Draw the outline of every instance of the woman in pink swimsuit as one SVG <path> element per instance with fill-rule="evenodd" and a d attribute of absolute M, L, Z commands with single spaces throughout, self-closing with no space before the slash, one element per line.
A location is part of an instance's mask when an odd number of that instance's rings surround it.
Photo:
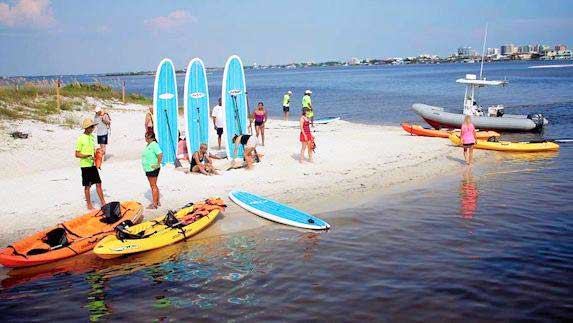
<path fill-rule="evenodd" d="M 464 157 L 468 165 L 472 165 L 473 153 L 473 147 L 476 143 L 477 137 L 476 131 L 474 126 L 471 122 L 471 117 L 467 114 L 461 127 L 461 139 L 464 150 Z"/>
<path fill-rule="evenodd" d="M 257 108 L 253 113 L 253 118 L 255 122 L 256 136 L 258 140 L 259 135 L 261 135 L 261 141 L 263 147 L 265 144 L 265 136 L 264 132 L 265 128 L 265 124 L 267 119 L 267 115 L 263 102 L 259 102 Z"/>

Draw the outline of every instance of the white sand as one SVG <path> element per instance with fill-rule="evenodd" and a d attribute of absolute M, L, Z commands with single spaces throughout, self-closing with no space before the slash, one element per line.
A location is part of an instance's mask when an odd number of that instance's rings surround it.
<path fill-rule="evenodd" d="M 443 139 L 414 137 L 405 133 L 398 127 L 364 125 L 340 121 L 325 125 L 317 125 L 314 129 L 318 147 L 314 164 L 297 162 L 300 149 L 298 123 L 294 121 L 268 120 L 266 146 L 257 149 L 265 158 L 250 171 L 242 169 L 221 172 L 220 176 L 206 176 L 186 173 L 171 166 L 162 167 L 158 183 L 161 193 L 162 208 L 158 210 L 144 210 L 145 218 L 149 219 L 164 214 L 168 208 L 177 208 L 189 202 L 214 196 L 224 197 L 229 206 L 225 214 L 199 237 L 252 229 L 271 223 L 244 211 L 228 200 L 227 193 L 236 188 L 267 196 L 310 212 L 317 213 L 356 206 L 386 189 L 403 183 L 428 179 L 444 173 L 453 166 L 459 167 L 460 152 Z M 0 137 L 0 166 L 0 224 L 0 245 L 5 245 L 35 231 L 86 212 L 78 160 L 74 156 L 75 139 L 83 131 L 36 122 L 26 121 L 13 123 L 3 122 Z M 134 105 L 126 107 L 116 104 L 110 113 L 112 118 L 112 131 L 108 148 L 109 159 L 105 162 L 100 172 L 107 201 L 120 200 L 137 200 L 146 206 L 150 203 L 151 193 L 140 163 L 140 153 L 145 144 L 143 123 L 146 107 Z M 12 139 L 6 134 L 15 130 L 31 133 L 30 139 Z M 228 161 L 220 160 L 214 164 L 220 168 L 226 168 Z M 100 206 L 93 187 L 92 193 L 93 206 Z M 211 146 L 215 145 L 216 137 L 211 133 Z M 78 119 L 92 115 L 83 113 Z M 323 216 L 328 222 L 329 216 L 326 212 Z"/>

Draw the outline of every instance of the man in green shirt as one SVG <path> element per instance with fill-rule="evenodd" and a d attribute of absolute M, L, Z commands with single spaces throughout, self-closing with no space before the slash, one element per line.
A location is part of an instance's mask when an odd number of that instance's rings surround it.
<path fill-rule="evenodd" d="M 289 89 L 283 97 L 283 104 L 284 120 L 287 121 L 290 108 L 290 100 L 292 93 Z"/>
<path fill-rule="evenodd" d="M 79 159 L 82 176 L 82 184 L 84 188 L 84 192 L 88 209 L 90 210 L 94 209 L 91 200 L 90 189 L 93 184 L 96 184 L 96 190 L 102 206 L 106 204 L 104 199 L 100 176 L 97 168 L 94 163 L 95 149 L 95 138 L 92 134 L 96 125 L 92 119 L 87 118 L 82 121 L 82 128 L 84 129 L 84 133 L 77 138 L 75 152 L 75 157 Z"/>
<path fill-rule="evenodd" d="M 312 91 L 308 90 L 306 90 L 304 95 L 302 99 L 302 107 L 303 111 L 305 108 L 309 110 L 308 111 L 306 115 L 310 120 L 311 126 L 313 126 L 314 116 L 313 110 L 312 108 L 311 97 Z"/>

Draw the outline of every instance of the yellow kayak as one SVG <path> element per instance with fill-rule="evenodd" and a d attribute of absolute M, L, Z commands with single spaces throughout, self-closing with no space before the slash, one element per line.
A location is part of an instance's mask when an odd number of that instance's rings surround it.
<path fill-rule="evenodd" d="M 188 238 L 195 235 L 204 229 L 212 223 L 220 212 L 226 207 L 221 199 L 208 199 L 183 208 L 173 213 L 136 225 L 127 228 L 123 227 L 117 229 L 115 235 L 110 235 L 101 240 L 95 247 L 93 251 L 99 257 L 105 259 L 109 259 L 159 248 L 169 245 Z"/>
<path fill-rule="evenodd" d="M 519 142 L 497 141 L 490 141 L 477 139 L 476 143 L 473 148 L 481 149 L 501 151 L 522 152 L 534 152 L 555 151 L 559 149 L 559 145 L 553 142 L 546 141 L 544 142 Z M 456 145 L 461 146 L 461 138 L 453 134 L 448 137 L 452 143 Z"/>

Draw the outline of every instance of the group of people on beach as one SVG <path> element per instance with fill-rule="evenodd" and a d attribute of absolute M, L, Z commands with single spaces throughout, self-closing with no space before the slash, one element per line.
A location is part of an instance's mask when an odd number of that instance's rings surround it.
<path fill-rule="evenodd" d="M 90 191 L 92 186 L 96 184 L 96 191 L 102 205 L 106 204 L 98 169 L 101 162 L 105 157 L 111 126 L 111 119 L 108 113 L 98 106 L 95 110 L 95 117 L 83 119 L 82 125 L 83 133 L 76 139 L 75 157 L 79 159 L 82 177 L 82 184 L 88 209 L 93 209 Z M 148 180 L 152 194 L 152 202 L 147 208 L 158 208 L 160 204 L 160 195 L 157 181 L 161 168 L 163 153 L 155 137 L 153 107 L 150 107 L 144 121 L 146 145 L 141 154 L 142 167 Z M 234 145 L 232 168 L 240 146 L 243 146 L 246 168 L 251 169 L 255 161 L 259 161 L 260 155 L 255 151 L 261 137 L 261 146 L 265 146 L 265 126 L 268 116 L 263 102 L 258 102 L 257 107 L 249 118 L 251 127 L 254 121 L 255 135 L 247 134 L 235 135 L 232 140 Z M 218 172 L 213 163 L 213 159 L 221 159 L 218 156 L 210 153 L 206 143 L 202 143 L 197 151 L 193 152 L 189 158 L 185 137 L 180 135 L 177 147 L 177 160 L 188 160 L 190 165 L 189 172 L 215 176 Z M 299 163 L 304 163 L 305 150 L 308 155 L 308 161 L 313 163 L 314 138 L 310 129 L 313 124 L 313 114 L 311 99 L 312 91 L 306 90 L 302 100 L 302 112 L 299 120 L 300 130 L 299 140 L 301 144 Z M 224 113 L 220 97 L 217 105 L 212 108 L 211 115 L 214 129 L 217 134 L 217 140 L 219 151 L 221 148 L 221 143 L 224 130 Z M 283 106 L 284 118 L 288 121 L 292 91 L 288 90 L 283 97 Z M 96 149 L 96 142 L 100 147 Z M 102 159 L 98 163 L 98 157 Z"/>

